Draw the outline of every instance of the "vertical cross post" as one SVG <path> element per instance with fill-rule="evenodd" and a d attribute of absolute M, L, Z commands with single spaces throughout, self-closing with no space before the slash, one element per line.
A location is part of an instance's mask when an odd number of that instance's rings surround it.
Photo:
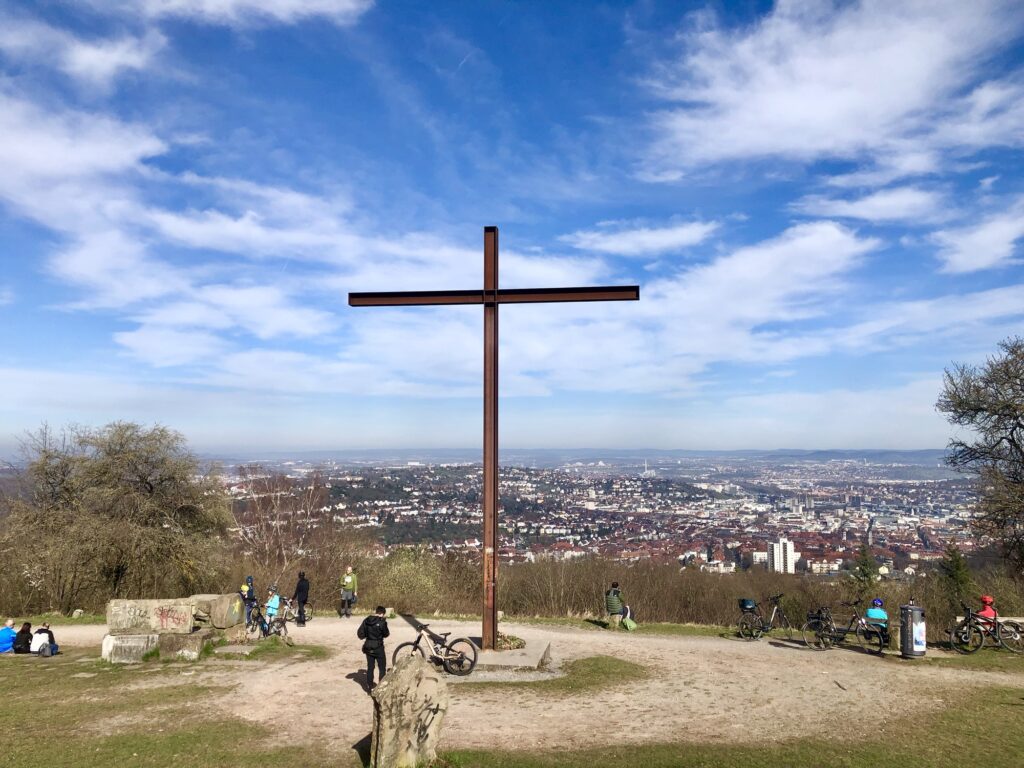
<path fill-rule="evenodd" d="M 639 286 L 608 286 L 528 289 L 498 289 L 498 227 L 488 225 L 484 230 L 484 290 L 378 292 L 349 294 L 349 304 L 354 307 L 377 306 L 403 306 L 484 305 L 484 383 L 483 510 L 483 606 L 482 649 L 495 650 L 497 643 L 497 606 L 498 532 L 497 512 L 499 504 L 498 417 L 498 310 L 501 303 L 521 304 L 526 303 L 611 301 L 630 301 L 639 299 Z"/>
<path fill-rule="evenodd" d="M 497 644 L 497 607 L 496 598 L 498 557 L 497 512 L 499 503 L 498 454 L 498 387 L 499 383 L 498 348 L 498 227 L 489 226 L 484 229 L 484 334 L 483 443 L 483 608 L 482 647 L 486 650 L 494 650 Z"/>

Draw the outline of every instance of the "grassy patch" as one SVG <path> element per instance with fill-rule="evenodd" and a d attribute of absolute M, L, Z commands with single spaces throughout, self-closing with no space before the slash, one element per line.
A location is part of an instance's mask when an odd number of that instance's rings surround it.
<path fill-rule="evenodd" d="M 964 696 L 950 709 L 927 718 L 894 723 L 874 740 L 850 742 L 821 739 L 802 739 L 782 743 L 739 745 L 703 744 L 619 746 L 588 750 L 535 753 L 454 751 L 444 754 L 442 765 L 452 768 L 617 768 L 636 765 L 652 768 L 816 768 L 827 765 L 831 768 L 859 768 L 882 765 L 947 766 L 955 755 L 969 754 L 971 764 L 993 768 L 1018 768 L 1024 753 L 1024 693 L 1019 689 L 995 688 Z"/>
<path fill-rule="evenodd" d="M 921 659 L 907 660 L 891 657 L 892 662 L 916 665 L 921 664 L 938 667 L 946 667 L 986 671 L 1024 674 L 1024 655 L 1018 655 L 1006 650 L 988 649 L 983 649 L 975 653 L 966 655 L 954 654 L 947 656 L 927 656 Z"/>
<path fill-rule="evenodd" d="M 330 654 L 329 650 L 323 646 L 299 644 L 289 646 L 277 636 L 270 636 L 259 641 L 248 655 L 240 654 L 213 654 L 213 659 L 238 659 L 263 661 L 284 659 L 303 660 L 323 660 L 329 658 Z"/>
<path fill-rule="evenodd" d="M 563 667 L 563 675 L 544 680 L 502 681 L 497 682 L 468 680 L 463 686 L 486 686 L 488 690 L 499 688 L 529 690 L 545 695 L 563 696 L 580 694 L 620 684 L 634 683 L 646 677 L 649 672 L 642 665 L 610 656 L 595 656 L 567 662 Z"/>
<path fill-rule="evenodd" d="M 250 768 L 255 764 L 269 764 L 279 768 L 361 765 L 355 755 L 330 756 L 315 744 L 304 744 L 300 749 L 281 743 L 281 735 L 247 722 L 207 710 L 201 704 L 228 690 L 181 677 L 182 665 L 109 665 L 97 659 L 98 650 L 74 649 L 51 659 L 4 660 L 0 665 L 0 686 L 5 693 L 0 702 L 0 762 L 5 768 L 36 768 L 41 765 L 67 766 L 77 768 L 108 768 L 112 766 L 175 766 L 215 765 L 227 768 Z"/>

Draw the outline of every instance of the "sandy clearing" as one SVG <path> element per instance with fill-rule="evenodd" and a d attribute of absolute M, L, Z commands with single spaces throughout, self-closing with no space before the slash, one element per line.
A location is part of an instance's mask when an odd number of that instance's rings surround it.
<path fill-rule="evenodd" d="M 998 684 L 1024 687 L 1024 676 L 924 667 L 910 662 L 888 663 L 862 653 L 840 649 L 819 653 L 779 641 L 746 642 L 716 637 L 653 636 L 505 623 L 503 629 L 532 641 L 551 641 L 555 662 L 602 654 L 614 655 L 643 664 L 652 670 L 648 679 L 577 697 L 553 697 L 532 691 L 455 685 L 443 739 L 444 748 L 554 749 L 595 747 L 615 742 L 770 742 L 817 735 L 853 739 L 871 732 L 897 731 L 901 719 L 946 706 L 956 687 Z M 263 664 L 204 664 L 191 678 L 196 684 L 231 686 L 232 691 L 214 698 L 211 710 L 227 712 L 287 733 L 292 738 L 347 752 L 371 731 L 372 703 L 362 688 L 363 658 L 355 631 L 361 619 L 319 618 L 291 632 L 296 641 L 329 647 L 332 657 L 321 661 L 282 660 Z M 101 626 L 62 627 L 58 640 L 72 646 L 98 645 L 106 629 Z M 435 621 L 432 628 L 460 635 L 478 635 L 478 623 Z M 388 651 L 416 634 L 404 620 L 392 620 Z"/>

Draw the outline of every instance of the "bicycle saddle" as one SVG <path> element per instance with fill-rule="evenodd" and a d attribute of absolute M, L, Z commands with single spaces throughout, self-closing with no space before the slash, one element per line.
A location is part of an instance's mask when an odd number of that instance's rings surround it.
<path fill-rule="evenodd" d="M 451 633 L 451 631 L 443 633 L 435 633 L 438 637 L 445 638 L 447 638 Z"/>
<path fill-rule="evenodd" d="M 776 601 L 781 599 L 784 595 L 784 593 L 780 593 L 769 598 L 770 601 Z"/>

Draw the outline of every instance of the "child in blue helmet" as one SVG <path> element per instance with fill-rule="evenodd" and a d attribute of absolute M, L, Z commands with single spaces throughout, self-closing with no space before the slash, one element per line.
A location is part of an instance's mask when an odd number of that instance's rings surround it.
<path fill-rule="evenodd" d="M 888 629 L 888 625 L 889 617 L 883 606 L 884 604 L 881 598 L 876 597 L 872 601 L 871 607 L 866 610 L 865 618 L 868 623 L 880 627 L 883 631 Z"/>

